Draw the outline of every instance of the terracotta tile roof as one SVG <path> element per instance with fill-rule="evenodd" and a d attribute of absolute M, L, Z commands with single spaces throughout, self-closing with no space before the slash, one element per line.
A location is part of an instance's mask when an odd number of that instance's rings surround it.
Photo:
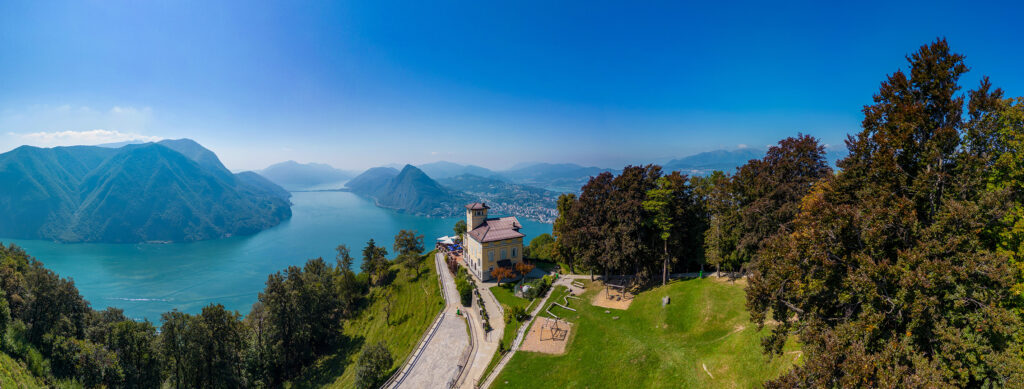
<path fill-rule="evenodd" d="M 513 217 L 505 217 L 501 218 L 493 218 L 487 219 L 479 226 L 468 233 L 471 238 L 481 243 L 524 237 L 519 231 L 522 227 L 517 218 Z"/>
<path fill-rule="evenodd" d="M 478 203 L 472 203 L 465 206 L 466 209 L 473 210 L 478 210 L 489 209 L 489 208 L 485 203 L 481 202 L 476 202 Z"/>

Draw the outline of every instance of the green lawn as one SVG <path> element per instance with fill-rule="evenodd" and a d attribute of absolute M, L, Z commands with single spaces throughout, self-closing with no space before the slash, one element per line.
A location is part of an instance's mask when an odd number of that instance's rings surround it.
<path fill-rule="evenodd" d="M 42 388 L 44 387 L 37 378 L 33 376 L 31 372 L 20 363 L 4 353 L 0 353 L 0 388 Z"/>
<path fill-rule="evenodd" d="M 374 303 L 362 310 L 356 318 L 345 323 L 343 332 L 356 347 L 347 347 L 351 351 L 323 358 L 294 383 L 293 387 L 323 387 L 346 388 L 354 387 L 355 377 L 355 363 L 360 351 L 360 346 L 383 341 L 387 344 L 394 361 L 391 373 L 400 367 L 444 305 L 443 299 L 440 294 L 432 251 L 425 256 L 418 278 L 412 280 L 405 269 L 395 265 L 391 271 L 396 272 L 393 285 L 393 309 L 389 324 L 385 323 L 384 301 L 380 298 L 374 298 Z"/>
<path fill-rule="evenodd" d="M 698 280 L 680 280 L 640 294 L 627 311 L 609 310 L 589 305 L 596 288 L 589 290 L 582 296 L 583 300 L 570 300 L 570 306 L 579 310 L 574 312 L 555 307 L 552 311 L 575 324 L 566 355 L 557 356 L 521 351 L 516 354 L 495 382 L 494 387 L 549 387 L 572 388 L 625 387 L 661 387 L 668 388 L 691 387 L 742 388 L 759 386 L 764 380 L 775 377 L 789 368 L 798 354 L 792 353 L 771 359 L 762 354 L 760 340 L 768 331 L 758 332 L 749 319 L 744 304 L 744 293 L 741 286 L 706 279 Z M 556 290 L 548 302 L 561 301 L 562 290 Z M 671 304 L 662 309 L 661 298 L 666 295 L 671 296 Z M 785 351 L 796 351 L 798 346 L 789 344 Z"/>
<path fill-rule="evenodd" d="M 568 317 L 575 313 L 573 312 L 554 305 L 554 303 L 565 305 L 572 308 L 579 309 L 576 305 L 580 305 L 581 300 L 569 299 L 567 302 L 565 298 L 570 292 L 568 288 L 562 285 L 554 286 L 554 288 L 546 303 L 546 307 L 539 312 L 538 317 L 544 317 L 555 318 L 547 312 L 550 311 L 562 319 L 575 322 L 575 319 Z"/>
<path fill-rule="evenodd" d="M 514 283 L 510 283 L 499 286 L 490 287 L 490 290 L 497 300 L 506 310 L 510 307 L 515 306 L 521 306 L 526 310 L 531 304 L 532 300 L 523 299 L 515 296 L 513 291 Z M 522 323 L 514 320 L 510 323 L 506 324 L 503 334 L 503 343 L 506 348 L 510 347 L 515 337 L 516 332 Z M 484 377 L 491 371 L 501 357 L 502 353 L 496 352 L 485 371 Z M 503 316 L 500 320 L 504 320 Z"/>
<path fill-rule="evenodd" d="M 513 291 L 514 283 L 509 283 L 498 286 L 491 287 L 490 290 L 498 302 L 502 305 L 511 307 L 518 306 L 525 307 L 532 301 L 515 296 Z"/>

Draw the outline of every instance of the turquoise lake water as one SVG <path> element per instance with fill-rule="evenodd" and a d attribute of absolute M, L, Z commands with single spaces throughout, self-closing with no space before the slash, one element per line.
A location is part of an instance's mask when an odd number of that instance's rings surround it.
<path fill-rule="evenodd" d="M 394 236 L 402 229 L 414 229 L 425 236 L 425 247 L 432 248 L 437 237 L 451 234 L 456 218 L 430 218 L 407 215 L 376 207 L 372 202 L 347 192 L 293 192 L 293 217 L 280 225 L 252 236 L 188 243 L 164 244 L 102 244 L 84 243 L 66 244 L 35 240 L 1 239 L 4 243 L 15 243 L 63 277 L 71 277 L 79 290 L 96 310 L 112 306 L 123 309 L 130 318 L 158 321 L 160 314 L 175 309 L 194 314 L 210 303 L 219 303 L 230 309 L 246 314 L 264 286 L 268 275 L 292 265 L 301 265 L 308 259 L 321 257 L 333 264 L 336 245 L 347 244 L 357 261 L 353 269 L 357 271 L 362 248 L 371 237 L 391 253 Z M 538 234 L 551 232 L 552 225 L 521 219 L 527 242 Z"/>

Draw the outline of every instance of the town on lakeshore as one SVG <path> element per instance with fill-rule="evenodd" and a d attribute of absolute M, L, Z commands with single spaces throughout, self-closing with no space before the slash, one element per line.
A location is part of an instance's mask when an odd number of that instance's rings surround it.
<path fill-rule="evenodd" d="M 339 388 L 1015 388 L 1024 386 L 1024 77 L 1020 33 L 1024 2 L 667 2 L 163 1 L 0 1 L 0 217 L 0 389 Z"/>

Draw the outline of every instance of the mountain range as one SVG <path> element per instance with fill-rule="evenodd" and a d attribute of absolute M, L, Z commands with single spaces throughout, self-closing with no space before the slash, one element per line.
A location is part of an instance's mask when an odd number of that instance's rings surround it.
<path fill-rule="evenodd" d="M 663 165 L 664 171 L 678 171 L 691 175 L 703 176 L 717 170 L 728 173 L 732 173 L 739 167 L 754 159 L 760 159 L 765 156 L 766 150 L 754 148 L 741 148 L 734 150 L 719 150 L 704 152 L 681 158 L 671 160 Z M 837 161 L 847 156 L 847 150 L 826 149 L 825 157 L 831 166 L 835 167 Z"/>
<path fill-rule="evenodd" d="M 441 179 L 468 174 L 483 177 L 491 177 L 497 173 L 489 169 L 474 165 L 465 165 L 444 161 L 436 162 L 418 165 L 417 167 L 433 179 Z"/>
<path fill-rule="evenodd" d="M 620 170 L 566 163 L 557 164 L 536 162 L 518 164 L 506 170 L 496 171 L 474 165 L 467 165 L 444 161 L 417 165 L 391 165 L 372 168 L 346 182 L 345 187 L 353 193 L 373 199 L 379 206 L 419 215 L 436 216 L 456 216 L 461 214 L 464 202 L 486 201 L 496 213 L 511 215 L 551 223 L 557 216 L 555 208 L 559 194 L 577 192 L 592 177 L 604 172 L 618 174 Z M 671 160 L 662 165 L 665 171 L 679 171 L 689 175 L 705 175 L 717 170 L 731 173 L 738 167 L 753 159 L 762 158 L 766 150 L 754 148 L 741 148 L 734 150 L 714 150 Z M 261 171 L 264 176 L 287 188 L 300 182 L 307 185 L 338 181 L 311 174 L 306 175 L 303 171 L 337 172 L 343 172 L 325 165 L 303 165 L 289 161 Z M 826 157 L 832 165 L 846 153 L 832 150 L 826 153 Z"/>
<path fill-rule="evenodd" d="M 304 164 L 293 161 L 287 161 L 272 165 L 258 172 L 262 176 L 288 190 L 303 190 L 334 189 L 342 186 L 344 182 L 352 178 L 354 174 L 350 172 L 337 169 L 327 164 L 313 163 Z"/>
<path fill-rule="evenodd" d="M 512 183 L 504 180 L 467 174 L 435 180 L 424 171 L 412 165 L 405 165 L 401 171 L 390 167 L 379 167 L 370 169 L 346 183 L 348 190 L 358 195 L 373 199 L 378 206 L 418 215 L 433 216 L 460 216 L 464 211 L 463 206 L 469 202 L 486 201 L 495 213 L 527 218 L 545 222 L 552 222 L 556 216 L 555 207 L 559 193 L 526 185 Z"/>
<path fill-rule="evenodd" d="M 414 214 L 429 216 L 452 216 L 470 199 L 466 194 L 446 188 L 439 184 L 420 169 L 411 165 L 406 165 L 401 171 L 387 167 L 373 168 L 354 178 L 347 183 L 347 187 L 353 193 L 373 199 L 378 206 Z"/>
<path fill-rule="evenodd" d="M 495 214 L 516 216 L 548 223 L 553 223 L 557 216 L 556 206 L 558 197 L 561 193 L 527 185 L 513 183 L 503 180 L 477 176 L 468 174 L 437 180 L 440 184 L 452 190 L 456 190 L 466 194 L 473 201 L 485 201 Z"/>
<path fill-rule="evenodd" d="M 140 144 L 130 144 L 117 148 L 93 146 L 42 148 L 23 146 L 0 155 L 0 230 L 0 236 L 12 238 L 43 239 L 67 242 L 101 242 L 124 243 L 159 241 L 176 242 L 210 239 L 249 234 L 274 226 L 291 217 L 289 192 L 251 171 L 235 174 L 226 169 L 214 153 L 191 140 L 182 139 Z"/>
<path fill-rule="evenodd" d="M 765 154 L 765 150 L 752 148 L 742 148 L 734 150 L 718 150 L 700 153 L 672 160 L 663 165 L 664 171 L 678 171 L 690 175 L 706 175 L 716 170 L 731 173 L 738 167 L 746 164 L 749 160 L 762 158 Z"/>

